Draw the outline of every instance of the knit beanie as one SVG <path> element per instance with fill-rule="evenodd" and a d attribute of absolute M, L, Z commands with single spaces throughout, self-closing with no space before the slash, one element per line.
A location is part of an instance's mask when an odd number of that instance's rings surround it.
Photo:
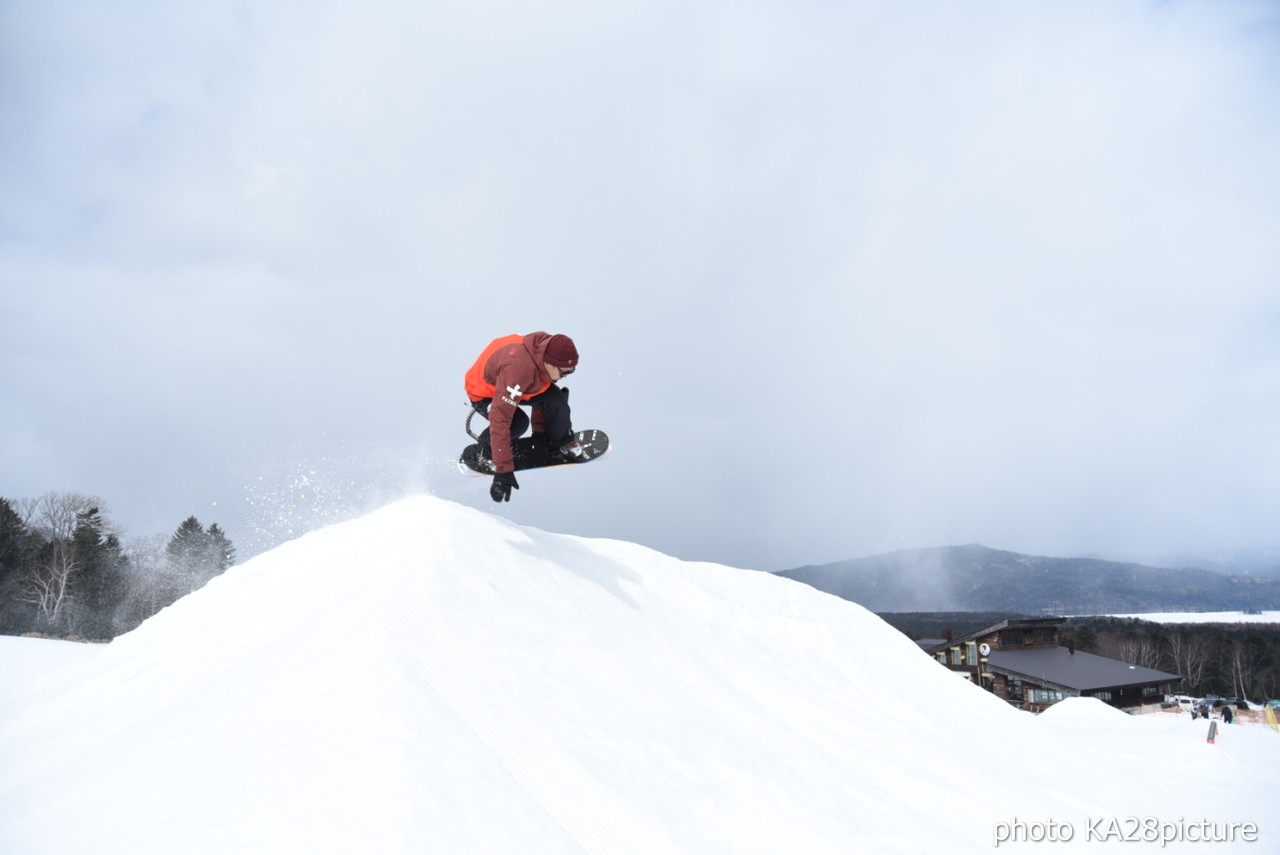
<path fill-rule="evenodd" d="M 545 362 L 559 369 L 576 367 L 578 360 L 578 353 L 573 342 L 569 337 L 562 334 L 556 334 L 551 337 L 545 349 Z"/>

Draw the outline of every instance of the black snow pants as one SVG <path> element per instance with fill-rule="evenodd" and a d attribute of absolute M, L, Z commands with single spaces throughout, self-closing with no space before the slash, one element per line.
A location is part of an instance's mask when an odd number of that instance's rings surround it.
<path fill-rule="evenodd" d="M 553 384 L 545 391 L 521 403 L 540 410 L 549 448 L 553 450 L 568 441 L 572 430 L 567 388 L 561 388 Z M 525 434 L 531 423 L 530 417 L 518 406 L 513 414 L 511 425 L 511 443 Z M 479 435 L 479 442 L 486 456 L 491 456 L 490 428 L 486 427 Z M 474 409 L 487 419 L 492 399 L 484 399 L 473 403 Z"/>

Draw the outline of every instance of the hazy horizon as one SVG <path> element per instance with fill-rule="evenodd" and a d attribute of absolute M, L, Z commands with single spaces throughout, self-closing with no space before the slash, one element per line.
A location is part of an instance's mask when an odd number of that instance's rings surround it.
<path fill-rule="evenodd" d="M 62 490 L 102 496 L 116 521 L 133 535 L 168 535 L 188 516 L 220 524 L 245 558 L 317 526 L 423 491 L 544 529 L 637 542 L 680 557 L 769 570 L 926 546 L 976 542 L 1029 554 L 1151 554 L 1280 547 L 1280 253 L 1280 7 L 1263 0 L 992 3 L 649 3 L 451 6 L 386 0 L 311 4 L 209 0 L 196 5 L 19 1 L 0 5 L 0 344 L 0 495 L 19 499 Z M 484 483 L 455 473 L 466 411 L 461 375 L 492 337 L 540 329 L 572 335 L 583 360 L 571 383 L 575 426 L 605 428 L 617 443 L 610 459 L 576 470 L 524 474 L 510 505 L 493 506 Z"/>

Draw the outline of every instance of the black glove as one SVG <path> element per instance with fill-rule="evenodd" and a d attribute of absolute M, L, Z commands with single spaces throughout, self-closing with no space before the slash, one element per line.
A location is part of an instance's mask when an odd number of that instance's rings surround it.
<path fill-rule="evenodd" d="M 490 491 L 491 498 L 496 502 L 510 501 L 511 489 L 520 489 L 513 471 L 506 473 L 498 473 L 494 475 Z"/>

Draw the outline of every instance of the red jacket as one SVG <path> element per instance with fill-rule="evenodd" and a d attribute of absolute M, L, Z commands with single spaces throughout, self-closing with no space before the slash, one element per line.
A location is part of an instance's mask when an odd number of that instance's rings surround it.
<path fill-rule="evenodd" d="M 526 335 L 509 335 L 494 340 L 484 350 L 465 375 L 464 385 L 471 402 L 493 399 L 488 414 L 493 461 L 497 472 L 513 472 L 514 465 L 510 440 L 511 421 L 516 407 L 548 389 L 553 383 L 545 368 L 545 349 L 552 335 L 545 332 L 536 332 Z M 542 430 L 540 410 L 533 408 L 533 427 L 535 431 Z"/>

